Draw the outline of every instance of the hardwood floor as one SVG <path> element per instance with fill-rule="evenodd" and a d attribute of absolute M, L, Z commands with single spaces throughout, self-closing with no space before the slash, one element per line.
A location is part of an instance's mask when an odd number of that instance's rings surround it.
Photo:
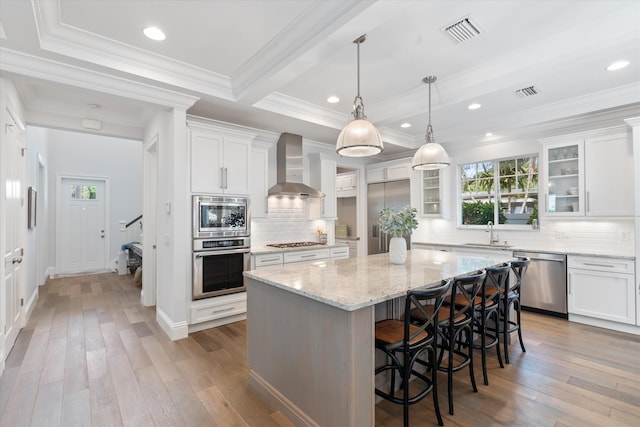
<path fill-rule="evenodd" d="M 174 342 L 168 340 L 155 321 L 155 309 L 140 306 L 139 288 L 130 275 L 102 274 L 49 280 L 41 289 L 37 306 L 28 324 L 20 333 L 0 379 L 0 426 L 131 425 L 192 426 L 291 426 L 286 417 L 270 408 L 257 397 L 248 384 L 248 369 L 246 363 L 246 322 L 240 322 L 192 334 L 186 339 Z M 640 425 L 640 337 L 605 330 L 529 313 L 523 313 L 526 354 L 516 345 L 511 346 L 511 365 L 500 369 L 493 351 L 488 355 L 490 386 L 482 385 L 480 365 L 476 364 L 479 393 L 472 393 L 467 372 L 458 373 L 454 381 L 455 416 L 447 414 L 446 376 L 440 375 L 439 395 L 445 426 L 593 426 Z M 402 426 L 402 407 L 386 402 L 376 405 L 376 426 Z M 436 425 L 432 401 L 429 397 L 410 408 L 412 426 Z"/>

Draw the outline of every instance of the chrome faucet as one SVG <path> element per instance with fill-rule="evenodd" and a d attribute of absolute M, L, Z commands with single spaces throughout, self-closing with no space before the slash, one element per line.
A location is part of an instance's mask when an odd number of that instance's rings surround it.
<path fill-rule="evenodd" d="M 499 242 L 499 239 L 497 235 L 494 237 L 493 227 L 494 225 L 492 221 L 488 221 L 487 226 L 486 232 L 490 232 L 490 245 L 493 245 Z"/>

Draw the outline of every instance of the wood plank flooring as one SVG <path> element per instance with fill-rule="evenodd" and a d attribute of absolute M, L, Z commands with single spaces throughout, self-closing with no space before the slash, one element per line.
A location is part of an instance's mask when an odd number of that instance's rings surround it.
<path fill-rule="evenodd" d="M 187 339 L 171 342 L 155 323 L 155 309 L 141 306 L 138 288 L 130 275 L 120 276 L 110 273 L 50 280 L 41 288 L 37 306 L 28 324 L 20 333 L 0 379 L 0 426 L 67 426 L 71 425 L 120 426 L 292 426 L 288 419 L 260 400 L 248 384 L 248 369 L 246 363 L 246 322 L 240 322 L 191 334 Z M 523 313 L 526 354 L 515 344 L 510 349 L 511 364 L 501 370 L 493 351 L 488 355 L 490 386 L 482 385 L 480 364 L 475 364 L 479 393 L 472 393 L 467 371 L 456 373 L 454 383 L 455 416 L 447 414 L 446 375 L 439 375 L 439 399 L 445 426 L 640 426 L 640 337 L 605 330 L 529 313 Z M 411 426 L 437 426 L 430 396 L 410 408 Z M 376 407 L 376 426 L 402 426 L 402 407 L 382 401 Z"/>

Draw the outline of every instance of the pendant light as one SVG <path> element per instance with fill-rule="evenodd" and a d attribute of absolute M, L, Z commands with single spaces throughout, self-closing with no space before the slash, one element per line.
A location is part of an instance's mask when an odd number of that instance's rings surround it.
<path fill-rule="evenodd" d="M 336 144 L 336 151 L 339 155 L 351 157 L 361 157 L 374 155 L 383 151 L 383 142 L 380 134 L 373 124 L 366 120 L 364 112 L 364 105 L 360 93 L 360 44 L 366 40 L 366 33 L 353 41 L 357 46 L 357 94 L 354 100 L 353 113 L 354 119 L 341 131 Z"/>
<path fill-rule="evenodd" d="M 429 84 L 429 117 L 426 135 L 425 137 L 426 141 L 417 151 L 413 156 L 412 165 L 412 169 L 423 170 L 433 170 L 443 168 L 449 166 L 450 162 L 449 156 L 445 150 L 440 144 L 436 143 L 433 135 L 433 131 L 431 123 L 431 83 L 435 82 L 438 77 L 432 76 L 428 76 L 423 79 L 423 82 Z"/>

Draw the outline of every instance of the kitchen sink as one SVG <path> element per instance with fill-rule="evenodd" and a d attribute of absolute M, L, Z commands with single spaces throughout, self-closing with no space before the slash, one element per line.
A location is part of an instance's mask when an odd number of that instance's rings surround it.
<path fill-rule="evenodd" d="M 496 243 L 492 244 L 488 243 L 463 243 L 464 246 L 480 247 L 489 248 L 499 248 L 497 249 L 504 248 L 510 248 L 513 246 L 504 244 Z"/>

